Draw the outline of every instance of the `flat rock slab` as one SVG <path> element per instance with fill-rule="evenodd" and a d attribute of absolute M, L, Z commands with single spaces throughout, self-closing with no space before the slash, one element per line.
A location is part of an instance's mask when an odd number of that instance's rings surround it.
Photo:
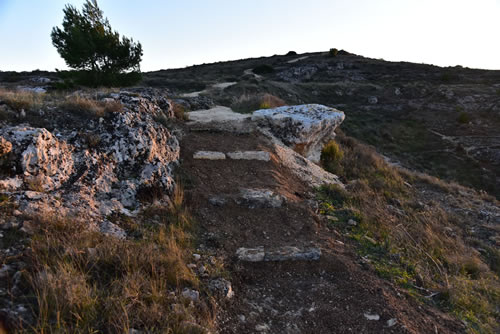
<path fill-rule="evenodd" d="M 236 203 L 240 205 L 244 205 L 250 208 L 278 208 L 282 206 L 284 199 L 284 197 L 270 190 L 266 189 L 241 189 L 239 197 L 235 199 Z"/>
<path fill-rule="evenodd" d="M 226 159 L 226 155 L 224 153 L 215 151 L 199 151 L 195 153 L 194 153 L 193 157 L 194 159 L 207 160 L 224 160 Z"/>
<path fill-rule="evenodd" d="M 230 159 L 237 160 L 253 160 L 270 161 L 270 153 L 265 151 L 238 151 L 234 152 L 230 152 L 226 154 Z"/>
<path fill-rule="evenodd" d="M 188 113 L 189 121 L 197 123 L 222 122 L 234 122 L 243 121 L 251 118 L 251 116 L 242 114 L 236 113 L 231 109 L 227 107 L 221 106 L 217 106 L 213 108 L 206 110 L 193 111 Z"/>
<path fill-rule="evenodd" d="M 253 124 L 251 121 L 251 115 L 245 115 L 233 112 L 230 108 L 222 106 L 217 106 L 211 109 L 194 111 L 188 113 L 189 120 L 186 124 L 190 126 L 191 130 L 197 131 L 215 130 L 233 133 L 250 133 L 253 129 Z"/>
<path fill-rule="evenodd" d="M 239 248 L 236 253 L 238 260 L 246 262 L 265 262 L 288 261 L 316 261 L 320 259 L 321 255 L 321 250 L 315 247 L 303 248 L 292 246 L 288 246 L 272 249 L 266 249 L 262 246 L 255 248 Z"/>
<path fill-rule="evenodd" d="M 255 111 L 252 116 L 252 120 L 261 127 L 269 129 L 273 136 L 279 139 L 286 145 L 298 152 L 308 159 L 314 162 L 319 162 L 322 148 L 326 143 L 334 138 L 335 134 L 334 130 L 341 124 L 345 117 L 344 112 L 323 105 L 315 104 L 309 104 L 305 105 L 287 106 L 270 109 L 264 109 Z"/>

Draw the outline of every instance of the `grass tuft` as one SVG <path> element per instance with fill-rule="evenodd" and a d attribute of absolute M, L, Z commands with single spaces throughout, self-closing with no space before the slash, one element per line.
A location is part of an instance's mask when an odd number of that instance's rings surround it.
<path fill-rule="evenodd" d="M 132 328 L 150 333 L 190 333 L 185 322 L 196 322 L 203 328 L 211 328 L 213 324 L 213 308 L 201 300 L 193 304 L 181 297 L 183 288 L 201 289 L 196 275 L 186 266 L 191 257 L 193 221 L 183 203 L 183 190 L 177 187 L 169 207 L 157 208 L 154 215 L 162 214 L 161 220 L 150 223 L 149 215 L 143 215 L 140 222 L 121 224 L 126 228 L 134 225 L 140 232 L 140 237 L 121 240 L 88 229 L 85 223 L 57 217 L 37 217 L 33 224 L 37 230 L 31 241 L 31 253 L 29 257 L 28 275 L 31 288 L 36 299 L 35 309 L 37 322 L 34 327 L 20 330 L 22 332 L 53 333 L 95 333 L 99 332 L 126 333 Z M 121 217 L 113 221 L 119 225 Z"/>

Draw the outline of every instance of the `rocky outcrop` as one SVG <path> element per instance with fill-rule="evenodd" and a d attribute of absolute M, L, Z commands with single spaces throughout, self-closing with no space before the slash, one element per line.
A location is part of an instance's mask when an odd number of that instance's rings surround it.
<path fill-rule="evenodd" d="M 334 138 L 335 134 L 334 130 L 341 124 L 345 117 L 344 113 L 336 109 L 316 104 L 308 104 L 310 105 L 287 106 L 271 109 L 266 109 L 255 111 L 252 116 L 252 121 L 256 122 L 259 126 L 269 130 L 272 135 L 282 141 L 283 143 L 313 162 L 319 162 L 322 148 L 326 143 Z"/>
<path fill-rule="evenodd" d="M 115 232 L 102 218 L 115 212 L 131 215 L 139 208 L 138 194 L 142 189 L 155 188 L 168 195 L 174 187 L 173 170 L 179 158 L 179 144 L 177 138 L 166 128 L 154 120 L 158 117 L 169 117 L 173 114 L 167 100 L 161 101 L 139 97 L 124 92 L 106 97 L 120 102 L 123 106 L 123 111 L 110 113 L 98 119 L 89 119 L 87 124 L 82 124 L 81 131 L 63 129 L 50 132 L 46 129 L 19 125 L 0 128 L 0 141 L 3 151 L 10 152 L 6 167 L 11 173 L 7 176 L 0 175 L 0 187 L 18 197 L 21 211 L 26 214 L 48 211 L 60 214 L 67 214 L 100 224 L 102 230 Z M 120 232 L 120 238 L 125 236 Z"/>

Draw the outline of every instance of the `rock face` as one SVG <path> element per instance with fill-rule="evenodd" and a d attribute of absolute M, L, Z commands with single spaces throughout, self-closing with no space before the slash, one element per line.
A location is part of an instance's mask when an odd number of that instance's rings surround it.
<path fill-rule="evenodd" d="M 72 152 L 72 147 L 65 142 L 60 140 L 46 129 L 40 129 L 28 127 L 17 126 L 15 127 L 6 127 L 0 131 L 4 137 L 13 144 L 13 153 L 18 157 L 17 161 L 21 168 L 21 171 L 25 181 L 35 187 L 34 183 L 38 183 L 39 189 L 37 190 L 49 191 L 59 187 L 67 180 L 74 171 L 74 162 Z"/>
<path fill-rule="evenodd" d="M 12 148 L 12 144 L 8 141 L 6 140 L 2 137 L 0 137 L 0 158 L 4 157 L 6 155 L 11 152 Z"/>
<path fill-rule="evenodd" d="M 288 106 L 271 109 L 258 110 L 253 113 L 252 120 L 262 127 L 266 128 L 277 138 L 285 144 L 301 154 L 308 159 L 314 162 L 319 162 L 322 148 L 326 143 L 334 138 L 335 134 L 334 130 L 341 124 L 345 117 L 344 113 L 335 109 L 321 105 L 313 104 L 308 105 Z"/>
<path fill-rule="evenodd" d="M 20 200 L 20 210 L 28 214 L 49 211 L 60 214 L 69 214 L 101 224 L 104 217 L 115 212 L 130 214 L 140 206 L 137 197 L 138 191 L 154 187 L 167 195 L 174 189 L 173 170 L 179 159 L 179 142 L 163 125 L 155 121 L 158 116 L 169 117 L 172 113 L 166 100 L 162 105 L 155 101 L 125 93 L 111 94 L 111 98 L 122 103 L 124 111 L 108 113 L 105 117 L 98 119 L 89 119 L 87 124 L 82 124 L 81 132 L 71 129 L 50 132 L 42 128 L 36 128 L 19 125 L 0 128 L 0 141 L 3 151 L 10 151 L 7 169 L 13 171 L 7 177 L 0 173 L 0 187 L 7 191 L 15 193 Z"/>

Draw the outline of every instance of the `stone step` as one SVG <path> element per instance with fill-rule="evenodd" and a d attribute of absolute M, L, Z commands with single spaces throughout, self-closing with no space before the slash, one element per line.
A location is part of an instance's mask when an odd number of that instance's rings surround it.
<path fill-rule="evenodd" d="M 270 153 L 265 151 L 240 151 L 230 152 L 226 154 L 222 152 L 214 151 L 197 151 L 193 156 L 194 159 L 211 160 L 223 160 L 227 158 L 234 160 L 249 160 L 270 161 Z"/>
<path fill-rule="evenodd" d="M 285 200 L 285 197 L 272 191 L 268 189 L 241 189 L 239 195 L 219 195 L 211 197 L 209 200 L 210 203 L 215 206 L 223 206 L 230 200 L 234 201 L 236 204 L 247 207 L 251 209 L 260 208 L 280 208 Z"/>
<path fill-rule="evenodd" d="M 205 160 L 224 160 L 226 159 L 226 155 L 224 153 L 215 151 L 199 151 L 195 153 L 194 153 L 193 157 L 194 159 Z"/>
<path fill-rule="evenodd" d="M 235 152 L 231 152 L 227 153 L 227 155 L 230 159 L 237 160 L 255 160 L 266 161 L 270 161 L 270 153 L 265 151 L 237 151 Z"/>
<path fill-rule="evenodd" d="M 244 262 L 263 262 L 286 261 L 316 261 L 320 259 L 321 253 L 321 249 L 314 247 L 307 247 L 285 246 L 271 249 L 267 249 L 262 246 L 255 248 L 239 248 L 236 252 L 237 259 Z"/>

